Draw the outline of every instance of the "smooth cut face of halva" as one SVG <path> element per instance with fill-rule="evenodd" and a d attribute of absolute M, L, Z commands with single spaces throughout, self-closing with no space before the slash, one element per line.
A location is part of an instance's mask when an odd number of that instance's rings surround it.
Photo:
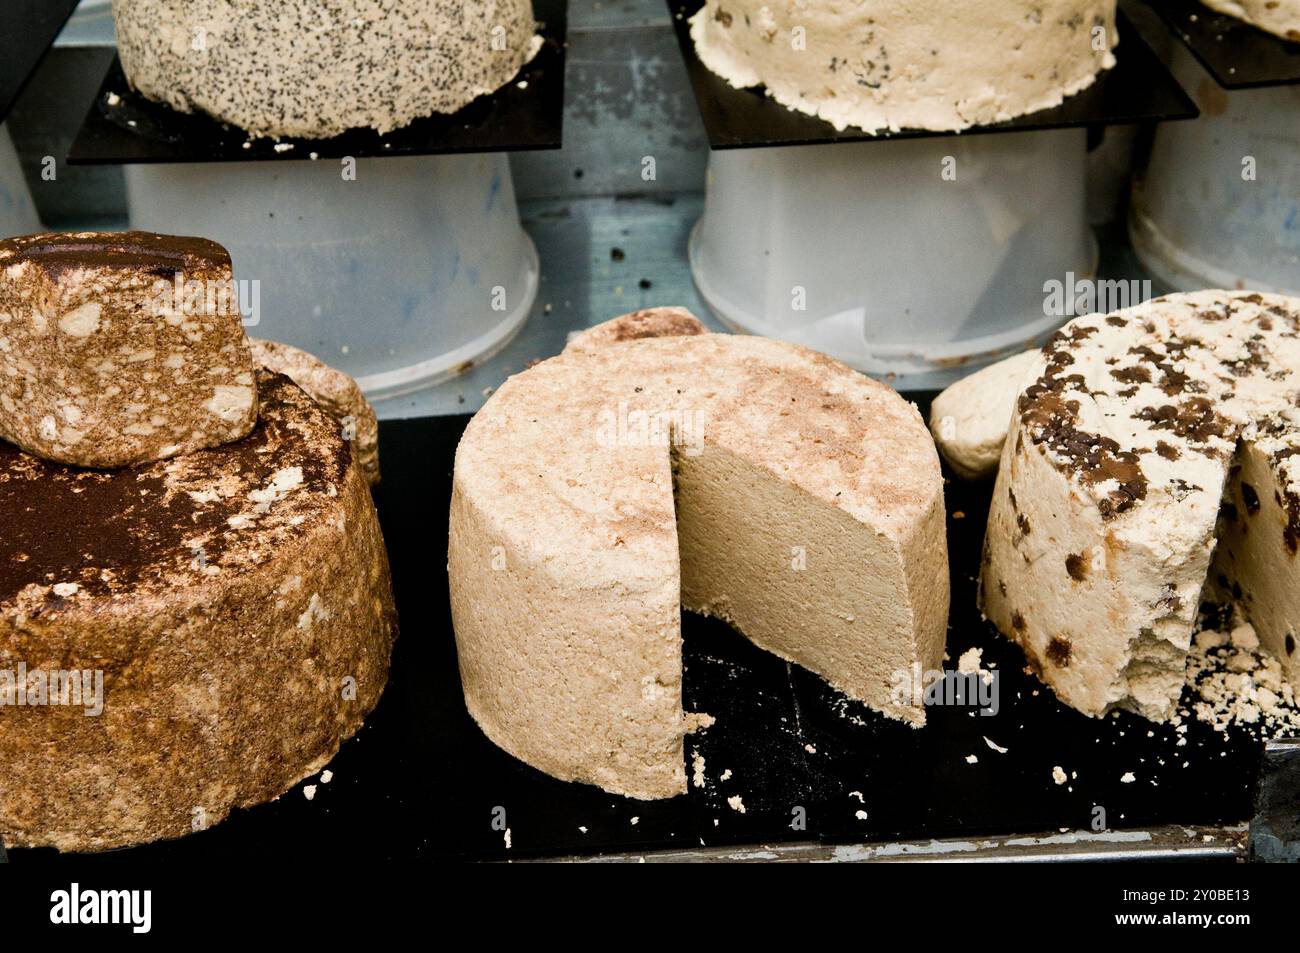
<path fill-rule="evenodd" d="M 925 709 L 893 694 L 901 672 L 936 669 L 941 661 L 949 605 L 942 484 L 937 455 L 918 411 L 891 390 L 814 351 L 758 337 L 706 334 L 625 341 L 566 353 L 510 379 L 469 424 L 456 455 L 448 565 L 462 684 L 469 711 L 491 740 L 550 775 L 645 799 L 684 793 L 683 738 L 701 719 L 682 710 L 680 607 L 724 618 L 754 642 L 823 676 L 833 686 L 894 718 L 920 725 Z"/>
<path fill-rule="evenodd" d="M 1114 65 L 1116 0 L 1001 0 L 978 3 L 917 3 L 912 0 L 823 0 L 708 0 L 691 21 L 691 34 L 699 57 L 708 68 L 738 88 L 765 84 L 768 94 L 786 107 L 822 118 L 841 130 L 852 125 L 870 132 L 907 128 L 954 130 L 1001 121 L 1054 106 L 1092 84 L 1099 72 Z"/>
<path fill-rule="evenodd" d="M 223 247 L 203 239 L 130 232 L 42 234 L 0 241 L 0 437 L 43 459 L 80 466 L 107 468 L 159 460 L 241 439 L 251 431 L 257 419 L 257 390 L 229 256 Z"/>
<path fill-rule="evenodd" d="M 1207 577 L 1240 606 L 1293 681 L 1300 673 L 1295 644 L 1300 608 L 1294 593 L 1300 586 L 1300 469 L 1300 300 L 1247 292 L 1209 291 L 1163 297 L 1110 315 L 1086 315 L 1067 324 L 1044 350 L 1045 371 L 1022 392 L 1003 451 L 987 529 L 980 589 L 983 610 L 1003 632 L 1023 647 L 1029 661 L 1064 702 L 1092 716 L 1123 707 L 1160 721 L 1171 716 L 1183 687 L 1186 657 Z"/>
<path fill-rule="evenodd" d="M 139 92 L 183 112 L 200 111 L 258 135 L 328 138 L 354 128 L 372 128 L 383 134 L 435 113 L 451 113 L 508 83 L 541 47 L 529 0 L 243 0 L 113 0 L 117 45 L 127 80 Z"/>

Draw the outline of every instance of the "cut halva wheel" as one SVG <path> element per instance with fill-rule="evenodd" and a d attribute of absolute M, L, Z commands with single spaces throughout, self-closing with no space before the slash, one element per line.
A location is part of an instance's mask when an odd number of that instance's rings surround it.
<path fill-rule="evenodd" d="M 694 334 L 575 349 L 510 379 L 471 421 L 457 451 L 450 527 L 451 598 L 465 699 L 471 714 L 494 743 L 546 773 L 640 798 L 661 798 L 686 791 L 682 739 L 699 720 L 682 708 L 681 607 L 722 618 L 758 645 L 819 674 L 841 691 L 895 718 L 920 725 L 925 712 L 891 696 L 899 672 L 939 667 L 947 624 L 948 586 L 942 483 L 934 445 L 917 410 L 891 390 L 824 356 L 793 345 L 746 336 Z"/>

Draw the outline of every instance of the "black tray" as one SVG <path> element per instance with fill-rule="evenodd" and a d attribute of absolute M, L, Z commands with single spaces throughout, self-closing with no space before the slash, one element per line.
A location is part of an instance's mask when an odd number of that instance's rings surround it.
<path fill-rule="evenodd" d="M 0 5 L 0 123 L 4 119 L 76 6 L 79 0 L 5 0 Z"/>
<path fill-rule="evenodd" d="M 1238 19 L 1212 10 L 1195 0 L 1148 0 L 1199 61 L 1222 87 L 1230 89 L 1284 85 L 1300 82 L 1300 42 L 1287 41 Z"/>
<path fill-rule="evenodd" d="M 703 5 L 702 0 L 668 0 L 668 5 L 711 147 L 721 149 L 866 141 L 1007 132 L 1196 118 L 1200 112 L 1122 14 L 1118 20 L 1120 43 L 1116 50 L 1117 66 L 1100 74 L 1093 85 L 1057 106 L 997 124 L 972 127 L 961 132 L 922 130 L 881 131 L 875 135 L 851 126 L 840 132 L 825 120 L 791 110 L 767 96 L 763 88 L 737 89 L 709 70 L 698 58 L 690 34 L 689 20 Z"/>
<path fill-rule="evenodd" d="M 684 615 L 686 708 L 713 713 L 718 722 L 686 745 L 705 757 L 708 785 L 671 800 L 642 803 L 550 778 L 496 749 L 469 718 L 461 696 L 448 603 L 445 565 L 450 477 L 455 446 L 468 417 L 385 422 L 382 427 L 385 477 L 377 496 L 392 561 L 402 629 L 386 694 L 357 737 L 347 742 L 330 767 L 335 777 L 307 801 L 300 785 L 272 804 L 238 812 L 214 829 L 171 842 L 102 855 L 90 859 L 192 860 L 285 856 L 307 861 L 357 857 L 485 859 L 817 840 L 833 843 L 1090 829 L 1099 805 L 1111 829 L 1241 822 L 1249 818 L 1262 745 L 1241 734 L 1226 736 L 1193 722 L 1180 748 L 1174 730 L 1127 715 L 1095 721 L 1063 706 L 1024 668 L 1021 652 L 983 621 L 974 607 L 974 587 L 990 488 L 953 482 L 947 490 L 954 607 L 947 649 L 952 659 L 975 644 L 1000 673 L 1000 712 L 988 718 L 955 707 L 930 709 L 928 725 L 920 731 L 892 722 L 830 690 L 819 678 L 758 650 L 721 623 Z M 58 859 L 54 851 L 13 850 L 14 864 Z M 491 825 L 497 808 L 503 809 L 514 847 Z M 806 810 L 807 831 L 790 829 L 795 807 Z M 1052 780 L 1055 765 L 1071 776 L 1063 786 Z M 744 815 L 727 805 L 738 794 L 744 802 Z M 1009 750 L 998 754 L 985 738 Z"/>
<path fill-rule="evenodd" d="M 70 164 L 167 163 L 390 156 L 539 150 L 561 148 L 566 44 L 566 3 L 562 0 L 536 0 L 534 7 L 545 45 L 512 81 L 491 95 L 479 98 L 453 115 L 425 117 L 382 136 L 373 130 L 351 130 L 330 139 L 252 137 L 245 131 L 202 114 L 185 114 L 144 98 L 129 88 L 118 59 L 114 59 L 66 158 Z"/>

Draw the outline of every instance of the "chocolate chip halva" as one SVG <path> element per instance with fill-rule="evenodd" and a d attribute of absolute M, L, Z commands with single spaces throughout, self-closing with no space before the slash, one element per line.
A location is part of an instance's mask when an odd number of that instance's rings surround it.
<path fill-rule="evenodd" d="M 765 85 L 769 95 L 786 107 L 823 118 L 839 129 L 854 125 L 870 132 L 906 128 L 954 130 L 1001 121 L 1056 105 L 1094 82 L 1098 72 L 1114 65 L 1116 0 L 1002 0 L 974 3 L 917 3 L 910 0 L 865 0 L 858 2 L 818 0 L 708 0 L 691 21 L 691 32 L 698 55 L 707 67 L 736 87 Z"/>
<path fill-rule="evenodd" d="M 918 411 L 894 391 L 821 354 L 773 340 L 736 335 L 694 334 L 630 340 L 571 350 L 510 379 L 469 423 L 456 454 L 448 547 L 451 600 L 464 694 L 470 713 L 493 742 L 545 773 L 639 798 L 665 798 L 687 790 L 682 741 L 702 717 L 682 710 L 682 607 L 726 620 L 757 645 L 818 674 L 851 697 L 915 726 L 924 722 L 924 708 L 892 693 L 900 673 L 938 668 L 943 655 L 949 595 L 942 482 L 937 454 Z"/>
<path fill-rule="evenodd" d="M 203 239 L 130 232 L 42 234 L 0 241 L 0 437 L 44 459 L 86 467 L 114 467 L 162 459 L 240 439 L 250 432 L 257 418 L 257 391 L 228 254 L 221 246 Z"/>
<path fill-rule="evenodd" d="M 243 0 L 113 0 L 117 45 L 125 75 L 134 89 L 183 112 L 201 111 L 258 135 L 329 137 L 353 128 L 373 128 L 382 134 L 434 113 L 451 113 L 508 83 L 539 48 L 530 0 Z"/>
<path fill-rule="evenodd" d="M 1060 330 L 1044 349 L 1044 370 L 1020 395 L 1003 451 L 990 512 L 980 584 L 982 609 L 1004 634 L 1021 644 L 1031 665 L 1066 704 L 1092 716 L 1119 706 L 1160 721 L 1172 715 L 1184 684 L 1186 659 L 1203 590 L 1224 590 L 1244 611 L 1265 648 L 1278 657 L 1290 680 L 1300 675 L 1297 641 L 1300 611 L 1300 299 L 1246 292 L 1209 291 L 1163 297 L 1113 314 L 1079 317 Z"/>

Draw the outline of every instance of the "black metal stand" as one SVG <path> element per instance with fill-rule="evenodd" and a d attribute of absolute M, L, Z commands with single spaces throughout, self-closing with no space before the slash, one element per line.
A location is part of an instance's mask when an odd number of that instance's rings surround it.
<path fill-rule="evenodd" d="M 79 0 L 6 0 L 0 7 L 0 123 L 4 120 L 17 98 L 76 6 Z"/>
<path fill-rule="evenodd" d="M 1221 86 L 1228 89 L 1259 87 L 1300 83 L 1300 42 L 1287 41 L 1235 18 L 1214 11 L 1195 0 L 1148 0 L 1175 33 Z"/>

